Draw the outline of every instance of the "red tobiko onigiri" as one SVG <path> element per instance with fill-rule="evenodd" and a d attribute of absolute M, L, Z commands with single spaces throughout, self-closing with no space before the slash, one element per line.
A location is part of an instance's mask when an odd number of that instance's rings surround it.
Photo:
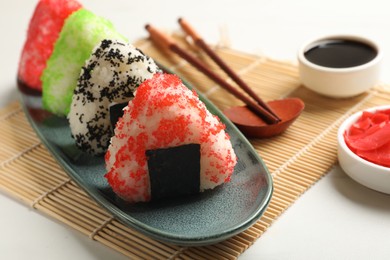
<path fill-rule="evenodd" d="M 106 157 L 107 180 L 116 194 L 123 199 L 129 202 L 134 202 L 154 200 L 164 197 L 181 196 L 191 189 L 199 193 L 207 189 L 212 189 L 217 186 L 230 181 L 237 159 L 228 135 L 225 131 L 225 125 L 214 115 L 209 112 L 204 103 L 200 101 L 196 92 L 187 88 L 176 75 L 156 73 L 152 78 L 145 81 L 138 87 L 134 97 L 124 109 L 124 114 L 118 121 L 115 128 L 115 135 L 112 139 Z M 154 176 L 160 179 L 155 180 Z M 189 182 L 188 178 L 193 178 Z M 158 198 L 153 195 L 157 194 Z"/>
<path fill-rule="evenodd" d="M 20 58 L 18 72 L 18 80 L 23 84 L 33 89 L 41 91 L 42 89 L 42 83 L 40 79 L 42 72 L 46 66 L 46 62 L 50 56 L 53 50 L 53 47 L 60 33 L 65 20 L 71 14 L 82 7 L 80 3 L 74 0 L 40 0 L 36 7 L 29 24 L 26 40 Z"/>

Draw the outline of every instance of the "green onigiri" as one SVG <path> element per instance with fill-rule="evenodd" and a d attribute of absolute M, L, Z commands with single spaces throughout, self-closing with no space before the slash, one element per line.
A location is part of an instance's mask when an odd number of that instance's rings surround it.
<path fill-rule="evenodd" d="M 96 15 L 89 11 L 84 9 L 80 9 L 67 18 L 58 39 L 55 44 L 53 52 L 48 61 L 47 66 L 43 72 L 41 79 L 42 81 L 42 97 L 43 107 L 47 110 L 59 116 L 66 116 L 69 112 L 74 90 L 77 85 L 77 81 L 84 63 L 89 57 L 94 47 L 103 39 L 111 39 L 124 40 L 125 38 L 116 31 L 110 21 Z"/>

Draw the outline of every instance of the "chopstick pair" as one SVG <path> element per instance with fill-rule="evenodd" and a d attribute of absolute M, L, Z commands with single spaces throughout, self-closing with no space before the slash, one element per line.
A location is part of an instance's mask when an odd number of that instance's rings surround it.
<path fill-rule="evenodd" d="M 222 87 L 241 100 L 254 112 L 267 123 L 272 124 L 277 123 L 281 120 L 264 101 L 253 92 L 246 83 L 242 81 L 236 73 L 216 54 L 184 19 L 180 18 L 178 21 L 185 32 L 193 39 L 194 43 L 204 50 L 209 57 L 223 70 L 251 97 L 256 101 L 252 100 L 232 86 L 218 75 L 211 70 L 199 60 L 183 49 L 170 37 L 149 24 L 145 26 L 146 30 L 149 32 L 151 39 L 168 49 L 177 54 Z"/>

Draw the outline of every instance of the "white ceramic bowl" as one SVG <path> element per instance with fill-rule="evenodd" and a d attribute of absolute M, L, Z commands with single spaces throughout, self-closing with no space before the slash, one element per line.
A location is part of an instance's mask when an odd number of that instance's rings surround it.
<path fill-rule="evenodd" d="M 373 41 L 359 36 L 347 35 L 331 35 L 311 40 L 301 46 L 298 52 L 299 71 L 302 84 L 306 87 L 318 93 L 329 97 L 340 98 L 345 98 L 355 96 L 366 91 L 375 85 L 378 81 L 380 74 L 380 64 L 383 56 L 381 48 Z M 318 65 L 310 61 L 305 57 L 305 53 L 320 43 L 329 40 L 347 40 L 359 42 L 369 46 L 378 52 L 375 58 L 368 62 L 358 66 L 342 68 L 334 68 Z"/>
<path fill-rule="evenodd" d="M 354 114 L 344 121 L 338 130 L 337 138 L 338 144 L 338 158 L 340 166 L 344 170 L 346 174 L 359 183 L 371 189 L 385 193 L 390 194 L 390 168 L 378 165 L 370 162 L 358 156 L 349 149 L 345 142 L 343 135 L 346 130 L 350 128 L 350 126 L 362 115 L 362 111 Z M 390 105 L 383 106 L 375 107 L 368 109 L 363 110 L 373 112 L 379 110 L 390 109 Z"/>

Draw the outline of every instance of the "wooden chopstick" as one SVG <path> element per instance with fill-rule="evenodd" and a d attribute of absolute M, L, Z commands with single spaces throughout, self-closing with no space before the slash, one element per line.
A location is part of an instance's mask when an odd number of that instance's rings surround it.
<path fill-rule="evenodd" d="M 148 24 L 149 25 L 144 26 L 149 33 L 152 40 L 156 42 L 175 53 L 187 61 L 196 68 L 236 97 L 243 101 L 250 108 L 260 117 L 267 123 L 272 124 L 279 122 L 280 120 L 260 105 L 252 100 L 232 86 L 218 75 L 209 69 L 202 62 L 180 47 L 172 38 L 165 34 L 160 31 L 154 27 Z"/>
<path fill-rule="evenodd" d="M 222 70 L 224 70 L 227 75 L 231 77 L 233 81 L 234 81 L 251 97 L 261 106 L 264 108 L 280 121 L 280 119 L 272 109 L 252 90 L 233 70 L 212 50 L 202 38 L 188 22 L 182 18 L 178 18 L 178 22 L 184 31 L 193 39 L 194 43 L 202 49 Z"/>

